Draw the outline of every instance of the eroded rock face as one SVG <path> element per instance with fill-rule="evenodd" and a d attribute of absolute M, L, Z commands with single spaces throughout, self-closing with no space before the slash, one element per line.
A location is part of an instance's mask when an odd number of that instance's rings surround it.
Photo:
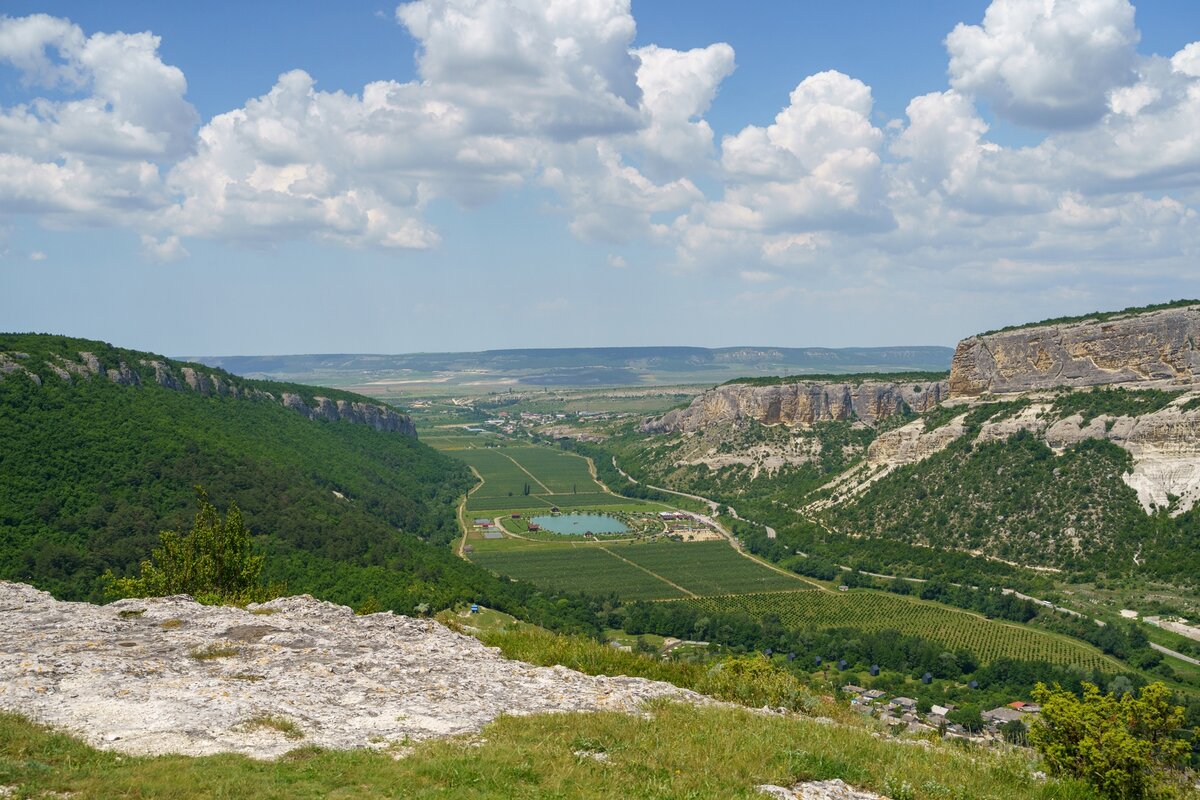
<path fill-rule="evenodd" d="M 918 462 L 946 448 L 966 431 L 964 421 L 967 412 L 965 408 L 963 414 L 932 430 L 926 430 L 924 420 L 918 420 L 902 427 L 882 434 L 869 445 L 867 453 L 867 463 L 871 466 L 895 467 Z"/>
<path fill-rule="evenodd" d="M 708 699 L 665 683 L 625 677 L 593 677 L 560 667 L 544 668 L 502 658 L 497 650 L 434 622 L 384 613 L 358 617 L 349 609 L 302 596 L 276 600 L 248 610 L 200 605 L 185 596 L 121 601 L 105 606 L 61 602 L 27 585 L 0 582 L 0 707 L 73 732 L 97 747 L 134 754 L 237 752 L 268 759 L 304 744 L 330 748 L 386 747 L 407 739 L 418 740 L 475 731 L 500 715 L 607 710 L 635 713 L 647 699 L 663 698 L 702 703 Z M 300 739 L 262 722 L 267 717 L 294 727 Z"/>
<path fill-rule="evenodd" d="M 931 382 L 915 380 L 911 383 L 868 381 L 858 383 L 802 382 L 769 386 L 731 384 L 715 387 L 696 398 L 688 408 L 673 410 L 659 418 L 647 420 L 643 425 L 643 432 L 692 432 L 715 424 L 726 424 L 749 418 L 768 425 L 810 426 L 821 421 L 858 420 L 870 426 L 908 408 L 917 412 L 928 411 L 948 396 L 948 384 L 944 381 Z"/>
<path fill-rule="evenodd" d="M 1002 442 L 1019 433 L 1028 432 L 1058 451 L 1090 439 L 1107 440 L 1130 452 L 1133 468 L 1120 478 L 1135 491 L 1146 514 L 1168 507 L 1173 515 L 1184 513 L 1200 502 L 1200 408 L 1190 406 L 1200 399 L 1200 392 L 1182 393 L 1167 407 L 1137 416 L 1099 415 L 1086 421 L 1078 414 L 1060 418 L 1053 413 L 1053 396 L 1035 395 L 1032 402 L 1010 413 L 1000 413 L 982 424 L 973 441 L 977 443 Z M 921 461 L 944 449 L 967 432 L 964 422 L 967 412 L 983 401 L 975 400 L 961 405 L 964 413 L 930 432 L 922 419 L 880 435 L 868 447 L 866 463 L 874 471 L 829 484 L 844 487 L 843 498 L 859 495 L 866 484 L 853 485 L 856 479 L 873 482 L 897 467 Z M 814 507 L 828 507 L 828 501 Z"/>
<path fill-rule="evenodd" d="M 949 387 L 952 397 L 969 397 L 989 393 L 1012 393 L 1063 386 L 1080 387 L 1113 384 L 1144 387 L 1186 387 L 1200 384 L 1200 351 L 1196 350 L 1200 334 L 1200 305 L 1094 321 L 1036 327 L 967 338 L 958 344 L 952 363 Z"/>

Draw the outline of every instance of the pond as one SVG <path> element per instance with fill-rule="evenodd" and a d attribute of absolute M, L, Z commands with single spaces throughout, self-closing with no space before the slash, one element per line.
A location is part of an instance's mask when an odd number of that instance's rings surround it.
<path fill-rule="evenodd" d="M 588 532 L 595 534 L 602 534 L 625 533 L 629 530 L 621 521 L 611 516 L 599 514 L 564 514 L 552 516 L 535 516 L 530 520 L 545 530 L 561 534 L 570 534 L 581 535 Z"/>

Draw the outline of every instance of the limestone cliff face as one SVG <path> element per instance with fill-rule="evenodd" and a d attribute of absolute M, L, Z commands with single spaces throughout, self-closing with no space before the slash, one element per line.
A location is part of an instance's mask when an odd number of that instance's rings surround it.
<path fill-rule="evenodd" d="M 315 396 L 311 407 L 298 394 L 281 392 L 279 398 L 270 392 L 225 376 L 188 366 L 181 366 L 161 360 L 142 360 L 138 362 L 143 371 L 122 361 L 117 368 L 104 368 L 93 353 L 80 351 L 78 360 L 56 355 L 43 366 L 64 382 L 71 383 L 77 380 L 89 380 L 98 377 L 123 386 L 139 387 L 143 385 L 143 376 L 153 369 L 153 384 L 174 391 L 191 391 L 207 396 L 228 397 L 278 403 L 312 420 L 343 421 L 370 426 L 374 429 L 416 437 L 416 428 L 410 417 L 385 406 L 364 402 Z M 0 380 L 9 373 L 21 372 L 40 385 L 42 381 L 26 353 L 0 353 Z"/>
<path fill-rule="evenodd" d="M 1099 415 L 1085 422 L 1080 413 L 1062 417 L 1053 412 L 1053 394 L 1034 395 L 1034 401 L 1011 413 L 1000 413 L 982 424 L 973 441 L 979 443 L 1002 442 L 1019 433 L 1030 433 L 1058 452 L 1089 439 L 1105 439 L 1129 451 L 1133 461 L 1132 470 L 1119 477 L 1136 492 L 1143 509 L 1149 514 L 1158 509 L 1170 509 L 1173 516 L 1184 513 L 1200 502 L 1200 393 L 1196 392 L 1183 393 L 1163 409 L 1137 416 Z M 837 478 L 830 485 L 842 490 L 838 502 L 858 495 L 870 485 L 898 467 L 921 461 L 942 450 L 967 433 L 964 421 L 968 412 L 983 401 L 957 401 L 964 412 L 939 428 L 927 430 L 923 419 L 880 435 L 868 446 L 866 462 L 869 471 Z M 811 506 L 815 509 L 829 507 L 831 501 L 822 501 Z"/>
<path fill-rule="evenodd" d="M 1200 334 L 1200 305 L 1065 324 L 1041 326 L 971 337 L 960 342 L 953 359 L 949 387 L 951 397 L 970 397 L 988 393 L 1011 393 L 1065 386 L 1078 387 L 1114 384 L 1143 387 L 1182 388 L 1200 384 L 1200 351 L 1196 350 Z"/>
<path fill-rule="evenodd" d="M 847 420 L 873 425 L 907 408 L 920 413 L 931 409 L 948 396 L 948 382 L 915 380 L 910 383 L 867 381 L 860 383 L 801 382 L 769 386 L 758 386 L 747 384 L 728 384 L 716 387 L 697 397 L 688 408 L 672 410 L 660 418 L 647 420 L 643 425 L 644 432 L 691 432 L 715 425 L 750 419 L 769 425 L 810 426 L 817 422 Z"/>

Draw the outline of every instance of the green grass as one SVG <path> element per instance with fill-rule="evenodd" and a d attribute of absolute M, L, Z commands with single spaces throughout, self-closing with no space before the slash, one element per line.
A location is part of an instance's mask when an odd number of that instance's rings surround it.
<path fill-rule="evenodd" d="M 1082 784 L 1034 779 L 1035 764 L 1026 753 L 995 753 L 944 746 L 914 747 L 875 737 L 867 728 L 823 725 L 801 717 L 768 716 L 734 708 L 698 708 L 656 703 L 648 717 L 611 713 L 502 717 L 474 737 L 419 743 L 408 757 L 397 760 L 390 753 L 361 750 L 334 752 L 305 747 L 277 761 L 257 761 L 238 755 L 135 757 L 98 751 L 69 736 L 53 732 L 10 714 L 0 715 L 0 784 L 15 786 L 14 797 L 40 797 L 56 791 L 83 798 L 254 798 L 262 800 L 299 800 L 365 798 L 598 798 L 687 798 L 694 800 L 762 797 L 753 787 L 763 783 L 787 784 L 802 779 L 841 778 L 854 785 L 882 793 L 909 784 L 912 800 L 949 800 L 962 797 L 996 800 L 1094 800 Z M 605 751 L 607 763 L 576 755 L 576 750 Z"/>
<path fill-rule="evenodd" d="M 724 540 L 688 543 L 654 543 L 622 548 L 618 552 L 624 557 L 696 594 L 702 595 L 789 590 L 811 588 L 811 584 L 768 568 L 757 562 L 739 555 Z"/>
<path fill-rule="evenodd" d="M 881 592 L 861 591 L 834 593 L 813 590 L 796 592 L 688 599 L 679 601 L 715 611 L 743 611 L 757 617 L 775 613 L 788 628 L 854 628 L 869 631 L 895 629 L 904 634 L 919 636 L 952 648 L 966 648 L 986 663 L 1001 657 L 1049 662 L 1111 671 L 1122 666 L 1089 645 L 1061 636 L 1025 626 L 993 620 L 946 606 Z"/>
<path fill-rule="evenodd" d="M 514 549 L 477 550 L 471 557 L 473 561 L 500 574 L 550 590 L 606 594 L 615 592 L 624 600 L 648 600 L 681 597 L 685 594 L 665 582 L 615 557 L 596 546 L 536 546 Z"/>

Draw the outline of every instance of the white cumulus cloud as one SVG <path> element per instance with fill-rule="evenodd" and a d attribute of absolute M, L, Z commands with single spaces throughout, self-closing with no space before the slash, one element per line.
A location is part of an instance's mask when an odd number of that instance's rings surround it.
<path fill-rule="evenodd" d="M 1109 91 L 1132 82 L 1139 33 L 1134 24 L 1134 9 L 1127 0 L 992 0 L 981 25 L 958 24 L 945 40 L 951 57 L 949 67 L 951 87 L 989 102 L 997 113 L 1022 124 L 1051 129 L 1073 128 L 1100 120 L 1107 108 Z"/>

